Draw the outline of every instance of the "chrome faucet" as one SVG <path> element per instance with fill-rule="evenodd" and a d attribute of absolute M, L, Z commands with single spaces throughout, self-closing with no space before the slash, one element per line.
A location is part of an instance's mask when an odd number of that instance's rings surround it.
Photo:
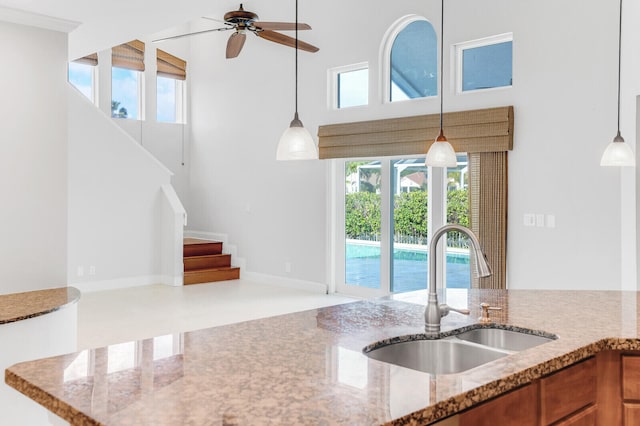
<path fill-rule="evenodd" d="M 429 255 L 429 267 L 428 302 L 425 311 L 425 331 L 428 336 L 436 336 L 440 333 L 441 325 L 441 318 L 447 315 L 451 311 L 457 312 L 466 315 L 470 314 L 469 309 L 456 309 L 444 304 L 439 304 L 437 296 L 436 273 L 437 244 L 440 238 L 449 231 L 457 231 L 467 235 L 471 243 L 472 251 L 475 255 L 476 272 L 479 277 L 485 277 L 490 276 L 492 272 L 484 254 L 481 249 L 478 239 L 472 231 L 464 226 L 453 224 L 447 224 L 435 231 L 431 239 L 428 255 Z"/>

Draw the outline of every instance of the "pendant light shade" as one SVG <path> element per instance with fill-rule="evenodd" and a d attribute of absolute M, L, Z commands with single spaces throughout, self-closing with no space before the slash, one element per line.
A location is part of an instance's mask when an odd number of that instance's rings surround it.
<path fill-rule="evenodd" d="M 297 160 L 318 159 L 318 153 L 317 148 L 309 132 L 305 129 L 296 112 L 295 116 L 290 125 L 284 132 L 281 137 L 277 149 L 276 160 Z"/>
<path fill-rule="evenodd" d="M 626 144 L 619 131 L 617 135 L 614 139 L 606 148 L 601 159 L 601 166 L 623 166 L 635 167 L 635 156 L 632 150 L 628 144 Z"/>
<path fill-rule="evenodd" d="M 457 163 L 457 158 L 454 149 L 444 136 L 442 130 L 441 130 L 440 134 L 431 146 L 426 155 L 425 165 L 436 167 L 456 167 Z"/>
<path fill-rule="evenodd" d="M 295 109 L 295 113 L 289 127 L 285 130 L 280 139 L 277 147 L 276 160 L 300 160 L 319 159 L 318 150 L 312 137 L 309 132 L 305 129 L 298 115 L 298 0 L 296 0 L 295 13 Z"/>
<path fill-rule="evenodd" d="M 602 156 L 600 164 L 602 166 L 606 166 L 635 167 L 635 155 L 631 148 L 624 140 L 620 132 L 620 108 L 621 64 L 621 36 L 622 14 L 622 0 L 620 0 L 619 15 L 620 13 L 619 28 L 619 36 L 618 45 L 619 49 L 618 56 L 618 76 L 617 113 L 618 126 L 617 134 L 613 141 L 606 148 Z"/>
<path fill-rule="evenodd" d="M 453 148 L 444 135 L 443 128 L 443 55 L 444 17 L 444 0 L 441 0 L 441 19 L 440 52 L 440 130 L 439 134 L 431 145 L 427 153 L 425 160 L 425 165 L 435 167 L 455 167 L 457 164 L 457 158 Z"/>

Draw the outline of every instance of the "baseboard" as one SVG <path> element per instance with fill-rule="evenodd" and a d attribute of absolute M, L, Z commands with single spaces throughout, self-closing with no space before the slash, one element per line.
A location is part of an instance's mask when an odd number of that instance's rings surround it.
<path fill-rule="evenodd" d="M 68 285 L 75 287 L 82 292 L 90 292 L 129 288 L 157 284 L 163 284 L 173 286 L 182 286 L 183 282 L 183 277 L 173 277 L 158 275 L 156 276 L 145 276 L 121 278 L 111 280 L 91 281 L 79 283 L 71 283 Z"/>
<path fill-rule="evenodd" d="M 296 279 L 287 278 L 279 276 L 251 272 L 241 271 L 241 279 L 258 283 L 262 283 L 272 285 L 314 292 L 314 293 L 327 294 L 328 289 L 326 284 Z"/>

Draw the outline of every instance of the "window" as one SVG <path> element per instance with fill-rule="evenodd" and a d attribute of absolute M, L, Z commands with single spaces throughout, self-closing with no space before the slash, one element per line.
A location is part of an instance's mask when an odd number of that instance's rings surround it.
<path fill-rule="evenodd" d="M 112 48 L 112 117 L 117 118 L 140 120 L 144 119 L 142 102 L 143 96 L 144 48 L 144 43 L 135 39 L 134 41 Z"/>
<path fill-rule="evenodd" d="M 340 109 L 350 107 L 368 105 L 369 79 L 369 72 L 367 62 L 358 64 L 335 68 L 331 69 L 329 72 L 332 101 L 331 99 L 331 107 Z"/>
<path fill-rule="evenodd" d="M 185 93 L 184 89 L 186 77 L 186 61 L 161 50 L 157 48 L 157 74 L 156 97 L 157 101 L 156 118 L 158 122 L 179 123 L 185 123 L 184 107 L 185 103 L 184 99 Z"/>
<path fill-rule="evenodd" d="M 506 34 L 460 44 L 455 46 L 457 65 L 457 89 L 458 93 L 512 86 L 512 34 Z"/>
<path fill-rule="evenodd" d="M 92 102 L 97 105 L 97 67 L 98 61 L 97 54 L 92 54 L 69 63 L 68 70 L 68 81 Z"/>
<path fill-rule="evenodd" d="M 388 76 L 389 80 L 388 95 L 391 102 L 422 97 L 437 96 L 438 79 L 437 40 L 436 34 L 432 25 L 422 18 L 413 16 L 400 21 L 395 26 L 402 30 L 395 32 L 388 59 L 390 64 Z"/>
<path fill-rule="evenodd" d="M 345 283 L 361 287 L 380 289 L 381 285 L 381 198 L 382 170 L 380 161 L 367 160 L 363 161 L 345 161 L 345 169 L 344 182 L 346 182 L 344 203 L 345 221 Z"/>
<path fill-rule="evenodd" d="M 344 285 L 341 290 L 350 293 L 360 293 L 352 287 L 396 293 L 427 289 L 428 235 L 430 217 L 429 210 L 446 211 L 446 223 L 457 223 L 468 226 L 469 207 L 467 191 L 467 156 L 463 153 L 458 155 L 458 167 L 447 170 L 447 179 L 436 179 L 435 183 L 430 182 L 429 170 L 424 164 L 424 157 L 394 159 L 384 158 L 362 161 L 345 161 L 345 195 L 344 208 L 345 240 Z M 446 250 L 446 284 L 448 288 L 470 288 L 469 246 L 466 238 L 449 232 Z M 431 186 L 442 184 L 442 190 L 432 189 L 434 193 L 430 198 L 428 193 Z"/>

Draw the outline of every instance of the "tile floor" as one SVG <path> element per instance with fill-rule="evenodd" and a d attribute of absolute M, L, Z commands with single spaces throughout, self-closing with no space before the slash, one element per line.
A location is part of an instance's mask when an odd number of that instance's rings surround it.
<path fill-rule="evenodd" d="M 205 328 L 349 302 L 356 299 L 340 295 L 327 295 L 273 285 L 259 284 L 241 279 L 232 281 L 177 287 L 155 285 L 114 290 L 83 293 L 78 306 L 78 350 L 180 332 Z"/>

